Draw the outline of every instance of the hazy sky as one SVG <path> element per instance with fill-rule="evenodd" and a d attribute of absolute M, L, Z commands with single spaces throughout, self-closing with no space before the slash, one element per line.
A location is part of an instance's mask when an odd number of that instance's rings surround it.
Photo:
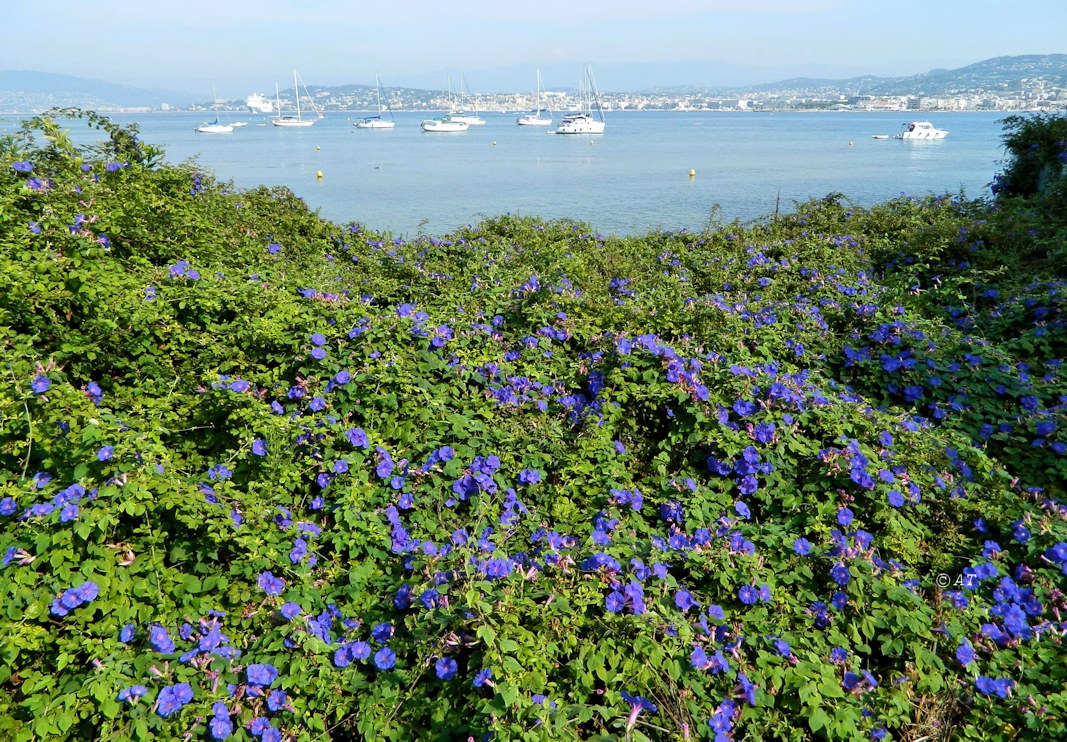
<path fill-rule="evenodd" d="M 271 92 L 276 81 L 285 87 L 295 66 L 308 84 L 372 83 L 377 70 L 386 85 L 444 88 L 446 75 L 462 73 L 475 93 L 533 88 L 533 69 L 541 68 L 547 87 L 576 84 L 584 61 L 592 64 L 601 90 L 627 90 L 652 83 L 717 85 L 768 82 L 794 76 L 849 77 L 867 73 L 886 76 L 918 74 L 938 67 L 955 68 L 1000 55 L 1067 53 L 1067 0 L 619 0 L 593 2 L 569 0 L 302 0 L 0 0 L 0 24 L 5 42 L 0 49 L 0 69 L 45 71 L 183 92 L 205 91 L 214 82 L 221 97 Z"/>

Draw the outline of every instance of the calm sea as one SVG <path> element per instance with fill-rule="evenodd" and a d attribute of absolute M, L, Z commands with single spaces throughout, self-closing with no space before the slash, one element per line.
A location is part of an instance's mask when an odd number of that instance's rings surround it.
<path fill-rule="evenodd" d="M 719 221 L 758 219 L 810 198 L 840 192 L 856 205 L 871 205 L 900 195 L 959 194 L 983 196 L 1003 160 L 1001 113 L 767 113 L 709 112 L 704 113 L 608 112 L 606 134 L 594 136 L 553 135 L 553 127 L 516 127 L 514 114 L 484 114 L 487 123 L 458 134 L 425 133 L 418 127 L 425 114 L 399 113 L 393 130 L 355 129 L 356 115 L 334 113 L 307 129 L 274 128 L 266 116 L 223 114 L 223 121 L 248 121 L 228 136 L 196 133 L 204 114 L 162 113 L 112 117 L 139 124 L 143 139 L 164 149 L 170 162 L 191 159 L 242 189 L 262 184 L 287 186 L 326 218 L 341 223 L 355 222 L 399 236 L 445 233 L 488 216 L 510 214 L 582 220 L 603 234 L 633 235 L 659 230 L 699 230 L 707 227 L 717 204 Z M 951 133 L 944 141 L 873 140 L 874 135 L 892 135 L 913 118 L 924 118 Z M 0 117 L 0 132 L 14 132 L 19 120 Z"/>

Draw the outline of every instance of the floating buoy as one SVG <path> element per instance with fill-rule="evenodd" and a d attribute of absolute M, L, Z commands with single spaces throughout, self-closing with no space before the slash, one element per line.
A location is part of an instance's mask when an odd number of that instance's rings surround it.
<path fill-rule="evenodd" d="M 316 146 L 316 150 L 318 151 L 322 148 L 320 146 Z"/>
<path fill-rule="evenodd" d="M 689 172 L 689 176 L 690 178 L 694 178 L 696 174 L 696 173 L 695 169 L 691 169 Z"/>
<path fill-rule="evenodd" d="M 320 170 L 316 172 L 316 177 L 321 180 L 323 177 L 323 172 Z"/>
<path fill-rule="evenodd" d="M 848 146 L 853 146 L 853 142 L 851 140 L 848 142 Z"/>
<path fill-rule="evenodd" d="M 492 142 L 492 146 L 496 146 L 497 142 L 495 140 Z"/>

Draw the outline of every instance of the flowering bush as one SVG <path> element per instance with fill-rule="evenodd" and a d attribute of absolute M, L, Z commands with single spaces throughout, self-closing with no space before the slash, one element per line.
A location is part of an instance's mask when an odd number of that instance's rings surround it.
<path fill-rule="evenodd" d="M 474 739 L 743 739 L 1063 736 L 1063 594 L 1067 569 L 1065 324 L 1063 280 L 995 272 L 985 244 L 1009 240 L 978 204 L 943 198 L 901 199 L 863 211 L 830 196 L 764 224 L 616 239 L 574 224 L 499 217 L 446 237 L 406 240 L 322 222 L 286 191 L 234 192 L 193 167 L 159 165 L 127 131 L 116 129 L 95 156 L 76 150 L 43 119 L 52 137 L 0 163 L 0 329 L 6 367 L 0 381 L 0 597 L 3 607 L 0 732 L 5 738 Z"/>

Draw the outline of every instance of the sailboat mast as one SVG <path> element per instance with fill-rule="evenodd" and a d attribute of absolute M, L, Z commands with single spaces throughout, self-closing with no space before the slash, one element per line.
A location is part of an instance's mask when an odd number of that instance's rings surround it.
<path fill-rule="evenodd" d="M 294 67 L 294 93 L 296 101 L 296 116 L 297 120 L 301 119 L 300 99 L 299 90 L 297 79 L 297 73 Z"/>

